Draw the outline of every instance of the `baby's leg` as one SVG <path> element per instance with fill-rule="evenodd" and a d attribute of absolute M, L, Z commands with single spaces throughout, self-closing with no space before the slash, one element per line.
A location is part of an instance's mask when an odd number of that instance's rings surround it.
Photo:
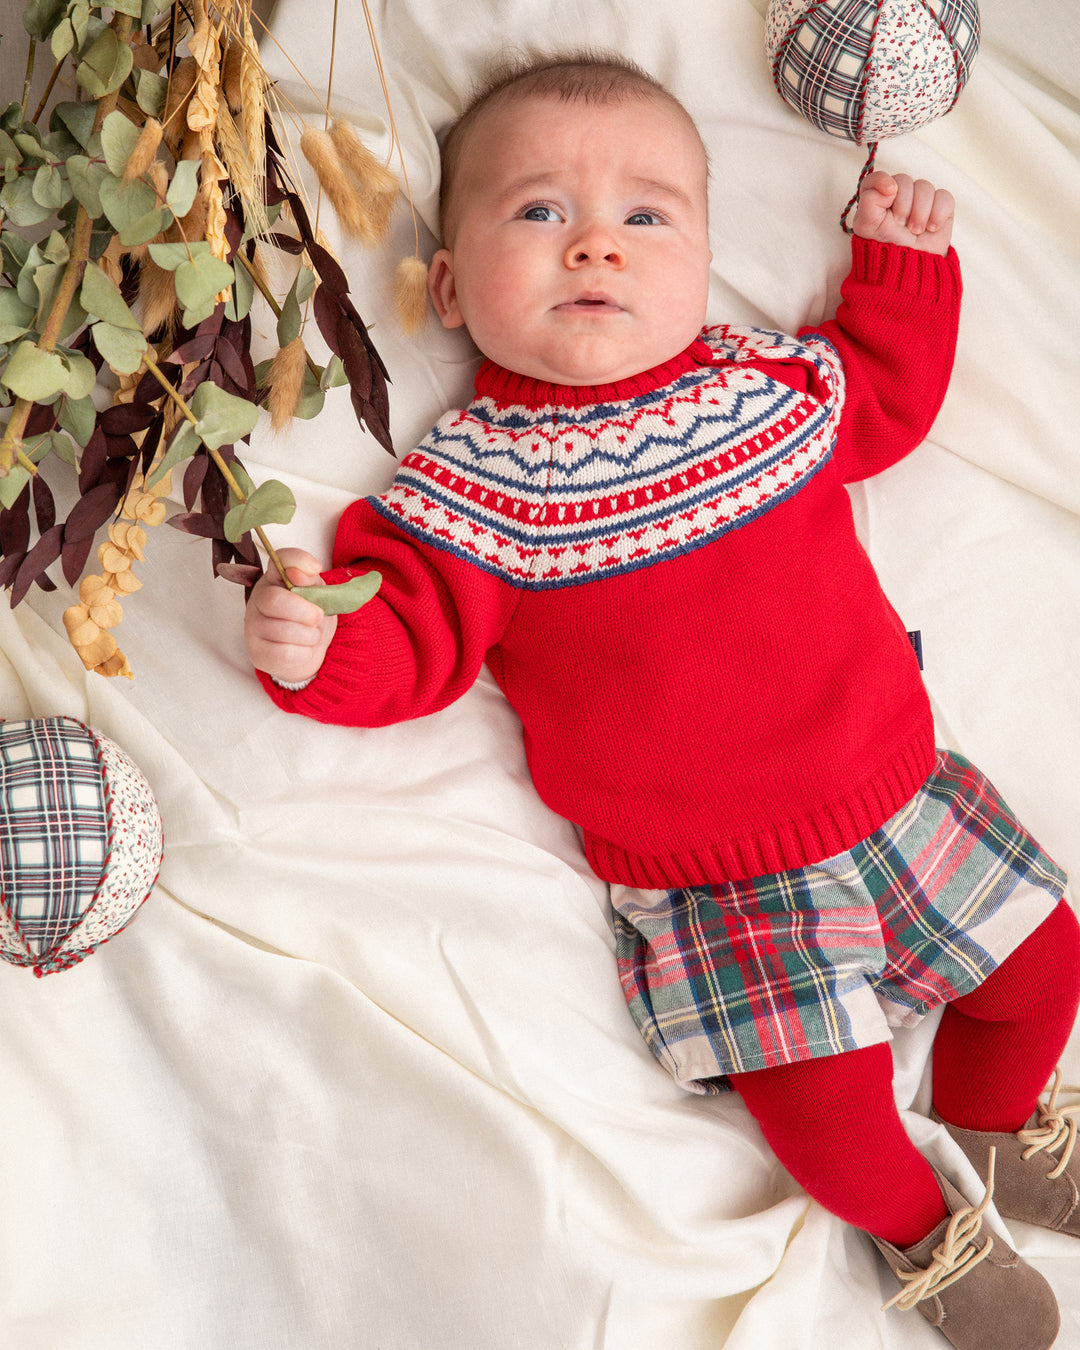
<path fill-rule="evenodd" d="M 1064 901 L 980 986 L 945 1008 L 934 1048 L 933 1084 L 935 1112 L 984 1181 L 988 1179 L 990 1150 L 994 1150 L 995 1203 L 1001 1214 L 1080 1237 L 1080 1149 L 1076 1149 L 1076 1107 L 1058 1107 L 1058 1078 L 1045 1104 L 1038 1100 L 1070 1035 L 1080 997 L 1080 929 L 1070 908 Z"/>
<path fill-rule="evenodd" d="M 949 1213 L 933 1170 L 907 1137 L 893 1095 L 893 1064 L 890 1046 L 885 1043 L 851 1051 L 730 1076 L 781 1163 L 809 1194 L 833 1214 L 903 1249 L 921 1240 Z"/>
<path fill-rule="evenodd" d="M 935 1111 L 948 1123 L 968 1130 L 1013 1132 L 1026 1124 L 1062 1053 L 1075 1022 L 1080 993 L 1080 926 L 1065 901 L 975 990 L 945 1007 L 933 1050 L 933 1095 Z"/>
<path fill-rule="evenodd" d="M 917 1308 L 959 1350 L 1048 1350 L 1056 1338 L 1060 1320 L 1052 1288 L 1003 1241 L 982 1231 L 981 1217 L 988 1199 L 974 1207 L 943 1178 L 938 1178 L 906 1136 L 893 1098 L 891 1050 L 886 1043 L 848 1052 L 731 1076 L 780 1160 L 814 1198 L 836 1215 L 870 1232 L 902 1287 L 892 1301 L 904 1309 Z"/>

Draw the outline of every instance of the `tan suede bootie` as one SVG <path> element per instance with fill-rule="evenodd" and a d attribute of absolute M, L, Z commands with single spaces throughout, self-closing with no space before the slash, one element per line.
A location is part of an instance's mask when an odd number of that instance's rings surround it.
<path fill-rule="evenodd" d="M 991 1160 L 988 1191 L 979 1205 L 973 1207 L 941 1174 L 934 1170 L 951 1216 L 920 1242 L 901 1251 L 882 1239 L 872 1238 L 904 1288 L 884 1306 L 917 1310 L 958 1350 L 1047 1350 L 1055 1343 L 1060 1323 L 1057 1301 L 1048 1283 L 998 1236 L 982 1231 L 982 1218 L 993 1193 L 993 1164 Z"/>
<path fill-rule="evenodd" d="M 954 1126 L 932 1111 L 931 1118 L 940 1123 L 957 1142 L 985 1184 L 987 1176 L 989 1149 L 996 1153 L 994 1202 L 1002 1217 L 1016 1219 L 1080 1237 L 1080 1151 L 1074 1154 L 1080 1105 L 1059 1108 L 1060 1072 L 1056 1071 L 1045 1103 L 1041 1101 L 1027 1124 L 1014 1134 L 969 1130 Z M 1080 1089 L 1064 1088 L 1069 1093 Z"/>

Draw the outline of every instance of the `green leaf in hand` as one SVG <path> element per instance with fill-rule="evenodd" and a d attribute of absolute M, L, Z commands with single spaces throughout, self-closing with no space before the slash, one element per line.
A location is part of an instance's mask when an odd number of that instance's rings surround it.
<path fill-rule="evenodd" d="M 378 590 L 382 579 L 380 573 L 373 571 L 344 582 L 330 585 L 318 585 L 292 588 L 294 593 L 316 605 L 327 615 L 337 615 L 355 612 L 372 598 Z"/>

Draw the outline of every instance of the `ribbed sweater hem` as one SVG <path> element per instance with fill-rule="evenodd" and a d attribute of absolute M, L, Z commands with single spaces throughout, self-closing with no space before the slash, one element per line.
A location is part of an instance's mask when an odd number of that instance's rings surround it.
<path fill-rule="evenodd" d="M 584 848 L 591 868 L 605 881 L 651 889 L 708 884 L 756 877 L 810 865 L 845 852 L 874 833 L 915 795 L 932 773 L 937 755 L 932 725 L 913 737 L 883 771 L 838 802 L 812 808 L 803 817 L 749 836 L 681 849 L 662 855 L 639 854 L 585 831 Z"/>

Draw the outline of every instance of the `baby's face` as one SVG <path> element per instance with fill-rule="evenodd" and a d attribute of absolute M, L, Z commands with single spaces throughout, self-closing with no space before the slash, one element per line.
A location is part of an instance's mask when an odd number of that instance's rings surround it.
<path fill-rule="evenodd" d="M 658 96 L 603 104 L 565 103 L 547 95 L 503 104 L 481 114 L 464 144 L 453 195 L 451 246 L 436 253 L 428 281 L 433 300 L 445 327 L 465 325 L 481 352 L 519 374 L 562 384 L 603 384 L 637 374 L 676 356 L 696 338 L 705 318 L 711 255 L 708 242 L 705 156 L 696 131 L 679 109 Z"/>

